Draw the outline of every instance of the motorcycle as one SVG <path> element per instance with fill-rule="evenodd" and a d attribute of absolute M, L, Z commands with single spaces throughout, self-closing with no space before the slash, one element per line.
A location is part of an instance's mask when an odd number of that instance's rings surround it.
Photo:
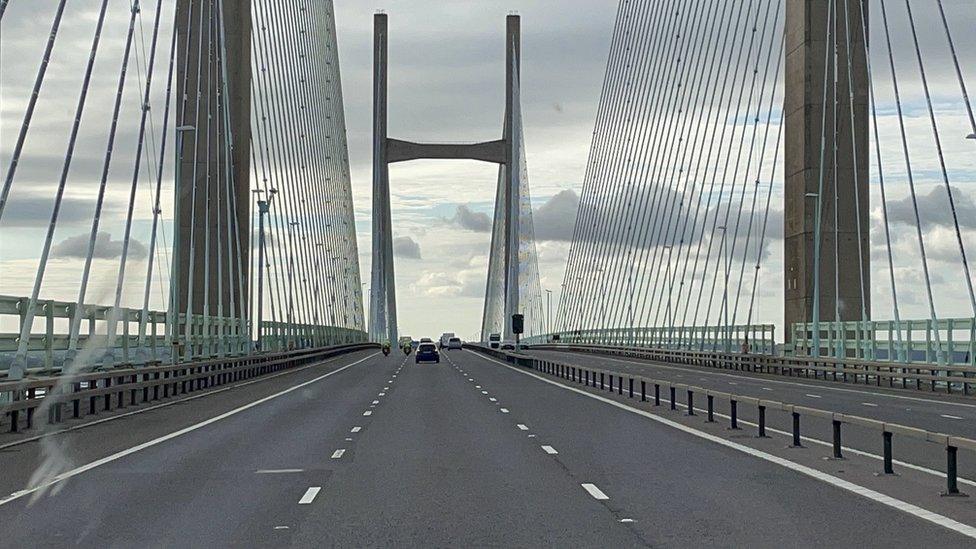
<path fill-rule="evenodd" d="M 382 354 L 383 352 L 384 356 L 389 356 L 391 350 L 389 345 L 383 345 L 382 350 Z"/>
<path fill-rule="evenodd" d="M 408 356 L 409 356 L 412 350 L 412 346 L 408 344 L 409 345 L 404 345 L 403 350 L 404 354 Z"/>

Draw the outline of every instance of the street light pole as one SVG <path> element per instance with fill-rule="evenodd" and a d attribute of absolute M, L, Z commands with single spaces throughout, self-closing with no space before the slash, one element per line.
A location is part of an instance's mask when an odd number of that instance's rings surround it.
<path fill-rule="evenodd" d="M 259 241 L 258 264 L 257 307 L 257 317 L 256 321 L 257 327 L 257 349 L 262 351 L 263 325 L 262 327 L 263 311 L 263 282 L 265 259 L 265 233 L 264 229 L 265 219 L 265 215 L 269 212 L 272 195 L 267 202 L 259 198 L 257 203 L 259 215 Z M 253 191 L 260 197 L 261 190 Z"/>
<path fill-rule="evenodd" d="M 552 331 L 551 312 L 551 290 L 545 289 L 547 300 L 546 328 L 546 331 L 549 335 L 551 340 Z"/>
<path fill-rule="evenodd" d="M 289 251 L 289 271 L 288 275 L 289 279 L 288 290 L 288 311 L 289 339 L 290 343 L 294 343 L 295 330 L 293 314 L 293 288 L 294 266 L 293 228 L 298 226 L 300 222 L 294 221 L 289 223 L 289 240 L 291 244 Z"/>
<path fill-rule="evenodd" d="M 730 352 L 730 335 L 728 323 L 728 280 L 729 272 L 728 257 L 726 251 L 726 244 L 727 226 L 721 226 L 716 229 L 722 231 L 722 238 L 720 248 L 724 261 L 723 290 L 723 301 L 722 308 L 723 324 L 724 350 L 726 353 Z"/>

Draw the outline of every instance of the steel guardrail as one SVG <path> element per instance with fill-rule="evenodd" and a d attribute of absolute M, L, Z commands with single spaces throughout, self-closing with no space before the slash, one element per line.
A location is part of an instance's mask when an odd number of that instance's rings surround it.
<path fill-rule="evenodd" d="M 530 349 L 578 352 L 630 357 L 665 363 L 709 367 L 731 370 L 773 374 L 792 377 L 804 377 L 831 381 L 861 383 L 881 386 L 884 380 L 889 387 L 918 390 L 937 391 L 941 387 L 948 393 L 974 394 L 976 390 L 976 367 L 914 363 L 900 363 L 851 359 L 838 359 L 831 357 L 780 356 L 744 353 L 728 353 L 718 352 L 570 344 L 533 344 Z"/>
<path fill-rule="evenodd" d="M 67 416 L 76 418 L 125 407 L 153 401 L 238 381 L 257 377 L 351 352 L 380 347 L 372 342 L 337 346 L 215 359 L 169 365 L 119 369 L 52 376 L 47 376 L 0 382 L 0 396 L 6 395 L 6 402 L 0 403 L 0 426 L 13 433 L 34 427 L 36 411 L 43 406 L 47 409 L 46 423 L 59 424 Z"/>

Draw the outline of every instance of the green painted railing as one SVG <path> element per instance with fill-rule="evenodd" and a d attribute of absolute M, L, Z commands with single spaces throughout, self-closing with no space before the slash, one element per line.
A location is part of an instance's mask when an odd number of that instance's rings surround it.
<path fill-rule="evenodd" d="M 694 326 L 618 328 L 602 329 L 576 330 L 523 338 L 525 344 L 552 343 L 591 344 L 666 349 L 682 349 L 686 350 L 738 352 L 748 347 L 750 353 L 775 354 L 775 326 L 768 324 L 760 325 L 741 325 L 729 327 L 713 326 Z"/>
<path fill-rule="evenodd" d="M 265 351 L 278 351 L 306 347 L 319 347 L 368 342 L 368 334 L 363 331 L 350 328 L 330 326 L 291 323 L 271 321 L 261 321 L 262 335 L 259 348 Z"/>
<path fill-rule="evenodd" d="M 35 319 L 28 343 L 28 370 L 58 372 L 73 353 L 86 353 L 86 367 L 108 368 L 124 365 L 155 363 L 173 360 L 172 340 L 169 336 L 168 316 L 166 312 L 128 308 L 115 309 L 110 306 L 85 304 L 82 311 L 77 348 L 69 353 L 69 325 L 78 307 L 77 303 L 55 300 L 39 300 L 34 311 Z M 179 324 L 178 356 L 181 362 L 186 359 L 184 345 L 190 344 L 192 359 L 210 357 L 239 356 L 249 352 L 251 345 L 246 324 L 240 319 L 192 315 L 189 342 L 184 341 L 186 317 L 182 314 L 176 319 Z M 0 317 L 16 317 L 17 332 L 0 332 L 0 372 L 7 369 L 19 346 L 20 334 L 30 301 L 27 297 L 0 295 Z M 116 323 L 115 333 L 109 342 L 108 325 L 114 318 Z"/>
<path fill-rule="evenodd" d="M 930 320 L 903 320 L 899 322 L 888 320 L 831 322 L 820 322 L 820 356 L 831 356 L 837 358 L 853 358 L 876 361 L 891 361 L 904 363 L 949 364 L 976 366 L 976 323 L 973 318 L 939 319 L 935 324 Z M 811 322 L 792 325 L 791 344 L 786 348 L 787 353 L 799 356 L 810 356 L 815 354 L 813 348 L 814 327 Z"/>

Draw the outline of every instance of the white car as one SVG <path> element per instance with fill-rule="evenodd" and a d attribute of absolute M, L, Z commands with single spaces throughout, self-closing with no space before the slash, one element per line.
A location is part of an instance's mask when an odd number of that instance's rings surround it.
<path fill-rule="evenodd" d="M 462 341 L 458 337 L 452 337 L 448 339 L 447 345 L 447 349 L 450 350 L 458 349 L 458 350 L 462 349 Z"/>

